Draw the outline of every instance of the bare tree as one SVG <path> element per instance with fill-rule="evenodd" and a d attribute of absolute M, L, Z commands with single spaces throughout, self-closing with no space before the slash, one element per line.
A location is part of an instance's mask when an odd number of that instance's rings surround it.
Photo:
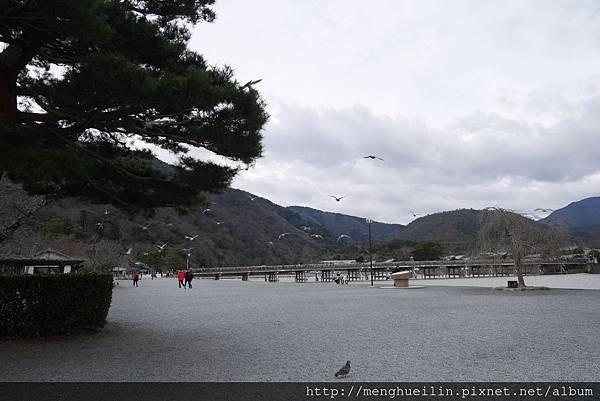
<path fill-rule="evenodd" d="M 558 251 L 560 247 L 572 241 L 566 231 L 561 226 L 538 223 L 526 217 L 511 210 L 493 207 L 482 210 L 478 239 L 481 249 L 509 251 L 513 260 L 519 288 L 525 288 L 523 259 L 526 255 L 535 254 L 540 254 L 547 257 Z"/>

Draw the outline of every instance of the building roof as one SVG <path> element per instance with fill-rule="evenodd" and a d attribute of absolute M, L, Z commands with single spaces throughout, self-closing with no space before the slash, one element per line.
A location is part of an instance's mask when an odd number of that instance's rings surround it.
<path fill-rule="evenodd" d="M 48 250 L 37 253 L 32 257 L 12 257 L 0 259 L 0 265 L 9 266 L 54 266 L 77 265 L 81 264 L 85 261 L 82 259 L 74 259 L 62 253 L 51 250 Z"/>

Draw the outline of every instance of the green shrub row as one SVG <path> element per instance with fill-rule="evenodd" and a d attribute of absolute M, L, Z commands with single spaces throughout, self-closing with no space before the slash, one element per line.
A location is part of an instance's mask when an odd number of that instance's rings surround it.
<path fill-rule="evenodd" d="M 10 275 L 0 276 L 0 336 L 32 337 L 71 334 L 102 328 L 105 324 L 112 297 L 112 278 L 110 274 L 58 274 L 56 275 Z"/>

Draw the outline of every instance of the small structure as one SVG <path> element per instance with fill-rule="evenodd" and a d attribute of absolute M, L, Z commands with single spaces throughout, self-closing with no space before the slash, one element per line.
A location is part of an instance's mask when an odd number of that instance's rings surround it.
<path fill-rule="evenodd" d="M 119 278 L 123 279 L 126 278 L 127 269 L 122 267 L 114 267 L 112 270 L 113 277 L 115 278 Z"/>
<path fill-rule="evenodd" d="M 414 278 L 415 278 L 415 273 L 411 271 L 399 271 L 401 272 L 392 273 L 390 277 L 394 282 L 394 287 L 398 287 L 405 288 L 409 287 L 409 279 Z"/>
<path fill-rule="evenodd" d="M 0 259 L 0 272 L 15 274 L 59 274 L 75 272 L 82 267 L 84 260 L 80 259 L 74 259 L 57 251 L 47 250 L 36 254 L 32 257 L 28 258 L 12 258 Z"/>

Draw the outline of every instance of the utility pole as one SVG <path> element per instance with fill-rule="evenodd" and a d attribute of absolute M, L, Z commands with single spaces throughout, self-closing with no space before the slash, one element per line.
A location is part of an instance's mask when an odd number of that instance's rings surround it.
<path fill-rule="evenodd" d="M 368 225 L 369 241 L 369 252 L 370 270 L 371 286 L 375 285 L 374 284 L 373 282 L 374 280 L 373 268 L 372 251 L 372 245 L 371 226 L 372 220 L 367 218 L 366 221 Z"/>

